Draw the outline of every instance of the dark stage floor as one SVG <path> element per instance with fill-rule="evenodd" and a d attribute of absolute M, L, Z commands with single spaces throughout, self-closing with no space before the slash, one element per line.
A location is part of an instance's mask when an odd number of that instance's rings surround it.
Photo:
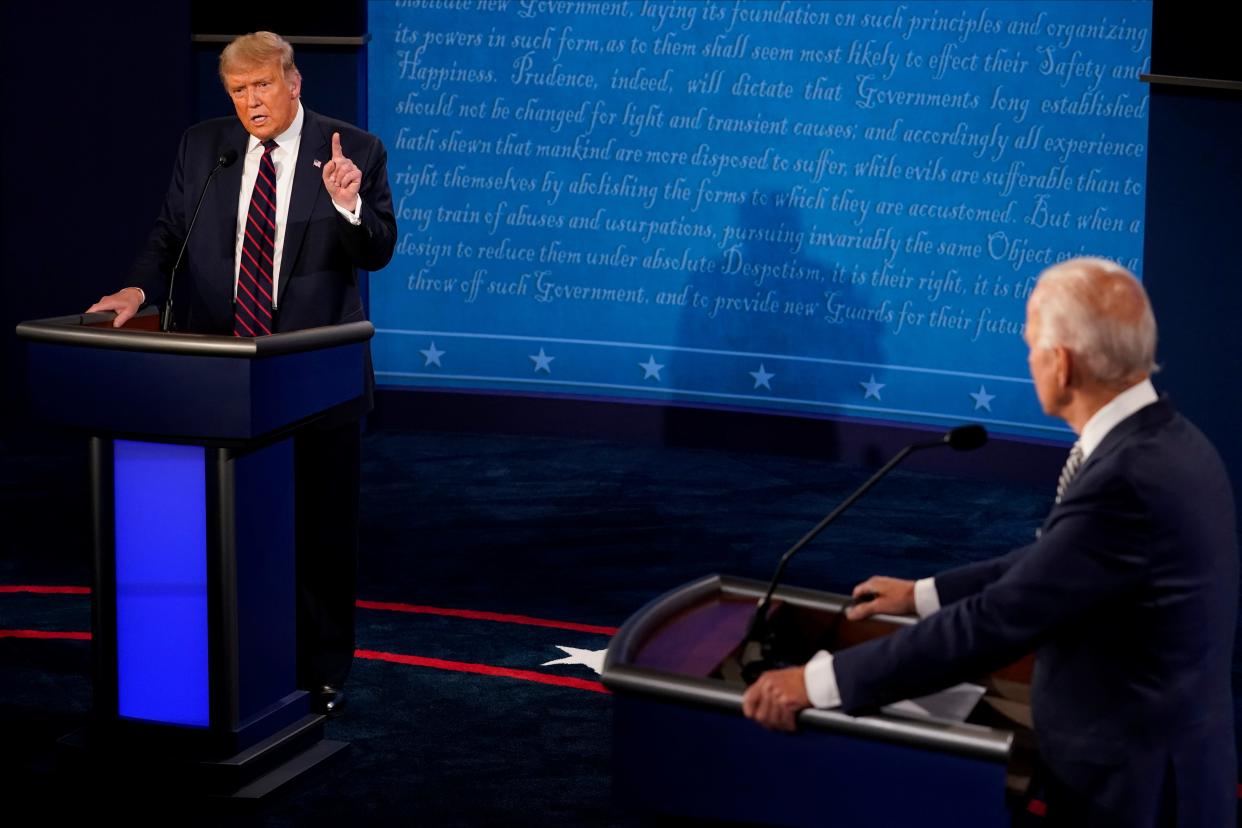
<path fill-rule="evenodd" d="M 610 796 L 611 699 L 586 661 L 608 643 L 610 632 L 652 597 L 709 572 L 768 579 L 779 555 L 870 474 L 870 469 L 771 455 L 629 446 L 610 442 L 453 434 L 380 432 L 364 438 L 358 641 L 347 715 L 328 724 L 328 736 L 352 745 L 342 756 L 247 811 L 182 802 L 164 803 L 170 821 L 207 824 L 646 825 Z M 876 572 L 911 577 L 1002 551 L 1029 538 L 1049 504 L 1049 490 L 898 471 L 794 561 L 789 582 L 837 592 Z M 31 586 L 88 586 L 85 447 L 59 437 L 5 443 L 0 459 L 0 494 L 6 549 L 0 560 L 0 629 L 85 634 L 90 624 L 88 596 L 12 589 Z M 82 806 L 129 815 L 144 807 L 136 793 L 88 793 L 54 772 L 53 741 L 83 723 L 90 704 L 89 643 L 82 639 L 0 636 L 0 724 L 5 736 L 0 782 L 11 813 L 20 802 L 37 806 L 41 821 Z"/>

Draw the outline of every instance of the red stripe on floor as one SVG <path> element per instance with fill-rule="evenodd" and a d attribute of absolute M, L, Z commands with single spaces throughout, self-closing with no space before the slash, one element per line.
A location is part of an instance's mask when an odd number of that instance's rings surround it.
<path fill-rule="evenodd" d="M 617 628 L 538 618 L 520 615 L 506 614 L 482 611 L 443 608 L 408 604 L 358 600 L 356 604 L 359 608 L 407 613 L 435 615 L 552 628 L 611 636 L 617 632 Z"/>
<path fill-rule="evenodd" d="M 91 636 L 90 632 L 25 630 L 6 630 L 0 629 L 0 638 L 11 638 L 34 639 L 90 640 Z"/>
<path fill-rule="evenodd" d="M 366 609 L 416 614 L 422 614 L 525 625 L 612 636 L 619 628 L 539 618 L 521 615 L 472 610 L 445 608 L 394 602 L 382 602 L 358 600 L 355 606 Z M 38 586 L 0 585 L 0 593 L 80 594 L 90 595 L 89 587 L 64 586 Z"/>
<path fill-rule="evenodd" d="M 49 594 L 62 594 L 89 595 L 91 590 L 87 587 L 62 586 L 18 585 L 0 585 L 0 593 L 26 593 Z"/>
<path fill-rule="evenodd" d="M 451 661 L 439 659 L 366 650 L 356 650 L 354 657 L 449 671 L 509 678 L 572 688 L 608 694 L 610 693 L 600 682 L 553 675 L 532 671 L 500 667 L 482 664 Z"/>
<path fill-rule="evenodd" d="M 494 667 L 490 664 L 474 664 L 470 662 L 453 662 L 440 658 L 425 658 L 420 655 L 403 655 L 399 653 L 383 653 L 373 649 L 354 649 L 354 657 L 395 664 L 406 664 L 412 667 L 424 667 L 456 673 L 471 673 L 552 685 L 612 695 L 611 691 L 600 683 L 545 673 L 536 673 L 532 670 L 517 670 L 506 667 Z M 91 641 L 91 633 L 75 632 L 54 632 L 43 629 L 0 629 L 0 638 L 60 639 L 64 641 Z M 1047 805 L 1038 799 L 1033 799 L 1027 805 L 1026 810 L 1038 817 L 1043 817 L 1047 812 Z M 432 610 L 432 606 L 405 610 L 405 612 Z M 1238 798 L 1242 799 L 1242 783 L 1238 783 L 1237 790 Z M 358 601 L 358 606 L 371 602 Z M 553 623 L 546 623 L 539 626 L 553 626 Z"/>
<path fill-rule="evenodd" d="M 354 657 L 443 670 L 509 678 L 608 694 L 608 690 L 599 682 L 530 671 L 479 664 L 367 650 L 357 650 Z M 89 632 L 24 630 L 0 630 L 0 638 L 11 638 L 53 640 L 90 640 L 91 636 Z"/>

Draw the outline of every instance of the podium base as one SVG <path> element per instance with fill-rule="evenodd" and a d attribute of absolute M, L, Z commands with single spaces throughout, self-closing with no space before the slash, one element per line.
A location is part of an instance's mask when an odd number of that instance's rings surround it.
<path fill-rule="evenodd" d="M 308 714 L 280 731 L 239 753 L 222 759 L 202 760 L 177 759 L 150 749 L 135 749 L 115 740 L 103 738 L 100 729 L 88 726 L 62 737 L 58 742 L 57 762 L 60 769 L 70 775 L 80 775 L 94 787 L 107 786 L 113 793 L 122 795 L 126 792 L 245 801 L 258 800 L 312 769 L 348 747 L 348 743 L 322 739 L 326 716 Z"/>

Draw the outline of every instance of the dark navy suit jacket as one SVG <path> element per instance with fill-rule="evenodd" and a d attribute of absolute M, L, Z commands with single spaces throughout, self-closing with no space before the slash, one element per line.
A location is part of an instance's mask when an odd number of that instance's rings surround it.
<path fill-rule="evenodd" d="M 1094 450 L 1046 520 L 1036 542 L 1002 557 L 936 575 L 942 610 L 899 633 L 836 653 L 834 665 L 845 711 L 855 713 L 977 677 L 1034 650 L 1036 655 L 1032 692 L 1034 726 L 1042 758 L 1059 782 L 1089 800 L 1098 813 L 1121 824 L 1235 825 L 1237 784 L 1231 676 L 1239 569 L 1233 495 L 1220 458 L 1206 438 L 1164 399 L 1144 408 L 1117 425 Z"/>
<path fill-rule="evenodd" d="M 365 315 L 358 287 L 357 269 L 378 270 L 389 262 L 396 242 L 396 226 L 386 168 L 386 151 L 378 138 L 347 123 L 317 115 L 304 107 L 304 122 L 294 176 L 280 269 L 274 331 L 279 332 L 363 320 Z M 232 333 L 236 230 L 243 164 L 249 136 L 236 116 L 203 121 L 184 133 L 163 207 L 147 243 L 132 267 L 133 284 L 144 289 L 148 303 L 162 303 L 167 296 L 168 278 L 205 180 L 222 152 L 231 148 L 239 154 L 237 162 L 217 173 L 206 194 L 175 284 L 174 309 L 181 331 L 226 334 Z M 362 170 L 360 225 L 354 226 L 337 212 L 322 182 L 322 165 L 330 161 L 332 132 L 340 132 L 343 153 Z M 372 381 L 368 370 L 368 400 Z"/>

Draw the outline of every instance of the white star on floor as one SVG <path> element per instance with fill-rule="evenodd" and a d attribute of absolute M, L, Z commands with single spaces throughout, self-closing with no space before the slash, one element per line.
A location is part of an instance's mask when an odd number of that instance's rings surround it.
<path fill-rule="evenodd" d="M 529 355 L 529 357 L 534 363 L 534 372 L 543 371 L 550 374 L 550 362 L 556 358 L 546 355 L 544 349 L 541 347 L 538 355 Z"/>
<path fill-rule="evenodd" d="M 877 400 L 881 400 L 880 391 L 886 384 L 876 382 L 874 374 L 872 374 L 868 382 L 860 382 L 859 384 L 865 390 L 864 400 L 874 397 Z"/>
<path fill-rule="evenodd" d="M 647 363 L 638 363 L 639 367 L 644 370 L 644 379 L 654 378 L 657 382 L 661 380 L 660 372 L 664 365 L 655 362 L 653 355 L 650 355 Z"/>
<path fill-rule="evenodd" d="M 970 392 L 969 396 L 975 400 L 975 410 L 983 409 L 987 411 L 991 412 L 990 402 L 994 399 L 996 395 L 988 394 L 985 387 L 981 384 L 980 388 L 978 392 Z"/>
<path fill-rule="evenodd" d="M 558 645 L 557 648 L 566 653 L 566 657 L 545 662 L 541 666 L 565 664 L 567 665 L 578 664 L 584 665 L 592 669 L 596 674 L 601 674 L 606 650 L 588 650 Z"/>
<path fill-rule="evenodd" d="M 428 349 L 419 351 L 425 358 L 425 367 L 435 365 L 433 366 L 442 367 L 440 357 L 446 352 L 438 349 L 433 340 Z"/>
<path fill-rule="evenodd" d="M 763 388 L 771 390 L 770 381 L 776 374 L 766 371 L 764 366 L 761 362 L 758 371 L 748 373 L 754 380 L 754 389 Z"/>

